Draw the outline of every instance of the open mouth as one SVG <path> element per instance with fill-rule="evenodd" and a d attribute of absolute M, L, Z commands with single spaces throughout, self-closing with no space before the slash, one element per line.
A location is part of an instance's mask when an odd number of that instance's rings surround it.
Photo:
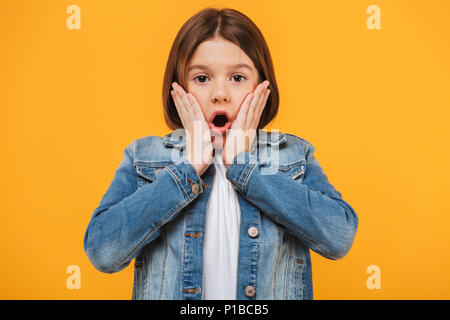
<path fill-rule="evenodd" d="M 211 129 L 216 132 L 221 134 L 225 133 L 227 129 L 231 128 L 231 118 L 228 113 L 224 110 L 217 110 L 212 114 L 210 124 L 209 122 L 210 129 Z"/>
<path fill-rule="evenodd" d="M 225 125 L 228 121 L 228 119 L 225 114 L 219 114 L 215 116 L 213 120 L 213 124 L 217 127 L 221 127 L 225 126 Z"/>

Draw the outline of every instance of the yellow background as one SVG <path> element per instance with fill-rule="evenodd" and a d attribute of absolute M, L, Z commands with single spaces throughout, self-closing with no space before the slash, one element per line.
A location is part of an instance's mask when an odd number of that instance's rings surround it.
<path fill-rule="evenodd" d="M 450 299 L 450 204 L 450 154 L 449 150 L 450 90 L 450 4 L 447 0 L 421 1 L 297 1 L 81 1 L 34 1 L 2 0 L 0 4 L 0 82 L 1 130 L 0 245 L 1 255 L 0 278 L 0 299 L 132 299 L 133 265 L 116 274 L 103 274 L 93 268 L 83 249 L 83 236 L 92 213 L 106 191 L 121 160 L 124 148 L 135 139 L 149 135 L 164 135 L 170 131 L 164 122 L 161 98 L 162 78 L 170 47 L 179 29 L 188 18 L 206 6 L 229 7 L 242 11 L 258 25 L 265 36 L 272 54 L 281 97 L 279 116 L 266 130 L 276 129 L 303 137 L 315 145 L 317 157 L 330 181 L 357 212 L 360 222 L 354 245 L 343 260 L 331 261 L 313 253 L 314 299 Z M 81 30 L 68 30 L 66 8 L 73 3 L 81 8 Z M 381 10 L 381 30 L 369 30 L 366 25 L 368 5 L 377 4 Z M 70 264 L 81 267 L 81 289 L 68 290 L 66 269 Z M 368 290 L 366 268 L 375 264 L 381 269 L 381 289 Z"/>

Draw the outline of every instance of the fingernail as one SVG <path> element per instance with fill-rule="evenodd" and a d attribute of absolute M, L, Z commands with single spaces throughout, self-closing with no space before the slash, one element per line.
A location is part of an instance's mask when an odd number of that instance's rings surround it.
<path fill-rule="evenodd" d="M 175 88 L 175 83 L 173 81 L 172 86 L 174 90 Z"/>

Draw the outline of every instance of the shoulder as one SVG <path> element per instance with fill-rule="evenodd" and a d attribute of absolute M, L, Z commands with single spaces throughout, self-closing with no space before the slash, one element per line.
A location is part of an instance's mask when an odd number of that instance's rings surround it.
<path fill-rule="evenodd" d="M 290 133 L 283 133 L 285 142 L 283 147 L 293 153 L 300 154 L 304 155 L 305 157 L 309 154 L 313 152 L 314 152 L 315 149 L 312 143 L 304 138 L 298 136 Z"/>
<path fill-rule="evenodd" d="M 155 135 L 149 135 L 133 140 L 127 147 L 131 152 L 135 159 L 143 159 L 152 160 L 149 158 L 158 158 L 158 160 L 166 160 L 170 157 L 173 147 L 174 146 L 183 145 L 183 140 L 178 140 L 183 136 L 179 136 L 172 132 L 163 137 Z M 288 157 L 285 159 L 301 158 L 305 159 L 311 157 L 311 155 L 315 149 L 311 142 L 299 136 L 289 133 L 274 131 L 276 132 L 265 132 L 259 135 L 259 141 L 260 146 L 269 144 L 273 147 L 278 146 L 281 153 Z"/>
<path fill-rule="evenodd" d="M 164 147 L 163 141 L 163 137 L 155 135 L 149 135 L 147 136 L 141 137 L 134 140 L 128 144 L 127 149 L 131 151 L 133 158 L 137 161 L 166 160 L 167 156 L 167 151 Z"/>
<path fill-rule="evenodd" d="M 129 143 L 128 144 L 126 148 L 130 150 L 134 153 L 136 149 L 149 147 L 155 144 L 161 144 L 162 142 L 162 137 L 154 135 L 148 135 L 150 136 L 146 136 L 133 140 Z"/>
<path fill-rule="evenodd" d="M 264 133 L 260 131 L 259 144 L 259 156 L 263 158 L 268 158 L 285 166 L 298 163 L 306 163 L 311 157 L 311 155 L 314 150 L 312 143 L 305 139 L 293 134 L 276 131 Z M 270 153 L 267 149 L 271 149 Z"/>
<path fill-rule="evenodd" d="M 293 144 L 298 144 L 302 146 L 303 148 L 308 149 L 312 147 L 313 146 L 311 142 L 305 139 L 293 134 L 288 133 L 284 133 L 284 134 L 286 137 L 287 142 Z"/>
<path fill-rule="evenodd" d="M 149 135 L 139 138 L 135 139 L 132 143 L 133 146 L 134 144 L 134 148 L 141 147 L 139 148 L 144 148 L 148 146 L 151 146 L 155 144 L 162 144 L 163 137 L 155 135 Z"/>

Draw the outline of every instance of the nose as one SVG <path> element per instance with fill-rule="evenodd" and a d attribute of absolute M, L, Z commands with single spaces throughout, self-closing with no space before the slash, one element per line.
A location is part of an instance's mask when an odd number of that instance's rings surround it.
<path fill-rule="evenodd" d="M 230 101 L 230 98 L 224 84 L 217 84 L 214 88 L 212 94 L 212 98 L 211 96 L 212 103 L 225 103 Z"/>
<path fill-rule="evenodd" d="M 228 100 L 226 96 L 220 96 L 216 95 L 215 97 L 214 95 L 213 101 L 214 103 L 223 102 L 228 102 Z"/>

